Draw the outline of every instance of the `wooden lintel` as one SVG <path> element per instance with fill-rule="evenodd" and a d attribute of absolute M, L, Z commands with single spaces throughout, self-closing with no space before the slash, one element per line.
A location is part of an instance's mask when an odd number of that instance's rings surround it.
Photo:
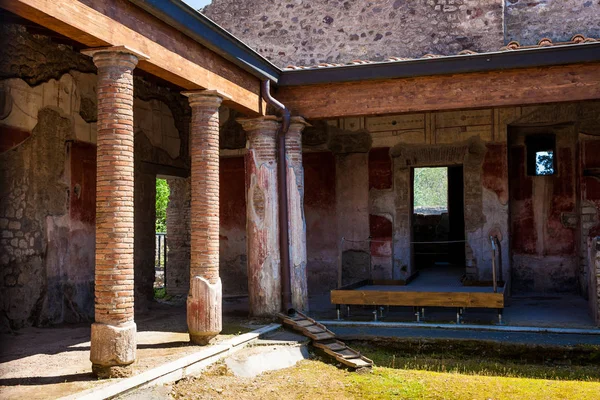
<path fill-rule="evenodd" d="M 260 80 L 163 23 L 144 11 L 118 0 L 96 0 L 87 5 L 80 1 L 74 0 L 51 1 L 47 0 L 0 0 L 0 7 L 89 47 L 114 46 L 127 46 L 149 56 L 148 60 L 138 62 L 138 68 L 188 90 L 204 89 L 219 90 L 229 95 L 231 99 L 224 102 L 224 104 L 252 116 L 264 114 L 264 106 L 260 96 Z M 161 45 L 157 36 L 168 39 L 174 36 L 178 39 Z M 179 46 L 169 46 L 175 42 Z M 122 19 L 122 23 L 115 19 Z"/>
<path fill-rule="evenodd" d="M 368 81 L 279 87 L 276 97 L 296 114 L 309 119 L 332 118 L 428 111 L 524 105 L 600 99 L 600 63 L 591 63 L 458 74 Z"/>

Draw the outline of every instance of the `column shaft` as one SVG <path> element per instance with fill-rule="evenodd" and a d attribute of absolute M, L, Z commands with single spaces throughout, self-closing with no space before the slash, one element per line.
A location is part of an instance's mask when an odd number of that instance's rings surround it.
<path fill-rule="evenodd" d="M 136 326 L 134 321 L 134 166 L 133 97 L 133 70 L 142 56 L 123 47 L 112 47 L 84 52 L 92 57 L 98 69 L 97 176 L 96 195 L 96 244 L 95 267 L 95 322 L 92 326 L 90 358 L 92 362 L 94 374 L 100 377 L 113 377 L 130 375 L 132 371 L 131 365 L 136 359 Z"/>
<path fill-rule="evenodd" d="M 217 91 L 208 91 L 187 92 L 192 110 L 191 135 L 191 199 L 190 282 L 190 289 L 187 301 L 187 321 L 191 342 L 199 344 L 206 344 L 222 330 L 222 287 L 219 275 L 219 108 L 224 96 Z"/>
<path fill-rule="evenodd" d="M 250 315 L 255 316 L 267 316 L 279 312 L 281 308 L 281 287 L 278 214 L 276 146 L 276 136 L 279 123 L 276 117 L 269 116 L 253 119 L 243 119 L 239 120 L 248 135 L 248 147 L 245 159 L 247 199 L 247 221 L 246 225 L 247 233 L 248 280 Z"/>
<path fill-rule="evenodd" d="M 295 310 L 308 311 L 307 271 L 306 228 L 304 209 L 304 171 L 302 161 L 302 131 L 307 124 L 302 117 L 293 117 L 286 138 L 287 180 L 288 202 L 288 220 L 290 255 L 290 269 L 292 304 Z"/>

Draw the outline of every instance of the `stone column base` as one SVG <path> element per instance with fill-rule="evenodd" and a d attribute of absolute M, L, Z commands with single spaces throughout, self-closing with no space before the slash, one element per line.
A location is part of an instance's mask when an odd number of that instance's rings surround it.
<path fill-rule="evenodd" d="M 133 372 L 133 366 L 136 356 L 136 325 L 133 321 L 122 325 L 116 326 L 100 323 L 93 323 L 91 327 L 91 340 L 90 359 L 92 363 L 92 370 L 94 375 L 100 378 L 110 378 L 131 376 Z"/>
<path fill-rule="evenodd" d="M 206 345 L 222 331 L 222 285 L 219 277 L 216 283 L 212 284 L 207 280 L 199 276 L 193 276 L 190 282 L 190 291 L 187 300 L 187 323 L 191 342 L 195 344 Z"/>

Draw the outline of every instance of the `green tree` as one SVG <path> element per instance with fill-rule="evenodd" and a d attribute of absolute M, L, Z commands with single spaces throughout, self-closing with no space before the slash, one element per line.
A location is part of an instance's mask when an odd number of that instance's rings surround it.
<path fill-rule="evenodd" d="M 157 179 L 156 182 L 156 232 L 166 233 L 166 212 L 169 199 L 170 191 L 167 181 L 164 179 Z"/>
<path fill-rule="evenodd" d="M 554 174 L 554 164 L 553 151 L 541 151 L 536 153 L 536 175 L 550 175 Z"/>
<path fill-rule="evenodd" d="M 416 209 L 424 207 L 429 208 L 447 208 L 447 195 L 448 189 L 447 168 L 443 167 L 436 168 L 414 168 L 414 208 Z"/>

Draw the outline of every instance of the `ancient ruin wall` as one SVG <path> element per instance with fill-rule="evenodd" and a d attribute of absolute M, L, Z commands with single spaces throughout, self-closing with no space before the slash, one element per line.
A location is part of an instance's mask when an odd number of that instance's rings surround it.
<path fill-rule="evenodd" d="M 447 55 L 456 54 L 462 50 L 495 51 L 511 40 L 516 40 L 524 45 L 537 44 L 541 38 L 547 37 L 555 41 L 569 41 L 573 35 L 580 33 L 590 37 L 600 37 L 600 5 L 599 1 L 573 0 L 541 0 L 537 1 L 515 0 L 388 0 L 373 2 L 354 0 L 269 0 L 215 0 L 201 11 L 279 66 L 347 62 L 357 59 L 382 60 L 392 56 L 416 58 L 429 53 Z"/>
<path fill-rule="evenodd" d="M 299 0 L 215 0 L 202 10 L 205 14 L 279 66 L 296 65 L 308 65 L 323 62 L 347 62 L 358 59 L 382 60 L 388 57 L 420 57 L 428 53 L 443 54 L 455 54 L 463 50 L 485 51 L 500 48 L 503 44 L 503 13 L 502 0 L 386 0 L 374 2 L 355 0 L 333 0 L 321 1 Z"/>
<path fill-rule="evenodd" d="M 0 117 L 0 126 L 3 151 L 0 155 L 0 290 L 3 294 L 0 309 L 0 319 L 3 331 L 31 324 L 43 324 L 89 320 L 93 315 L 93 238 L 89 240 L 93 228 L 86 213 L 70 213 L 70 204 L 87 200 L 90 185 L 83 182 L 71 168 L 72 156 L 84 161 L 87 155 L 79 153 L 77 143 L 91 141 L 95 130 L 94 115 L 87 112 L 86 103 L 95 77 L 93 64 L 83 56 L 44 37 L 31 35 L 22 26 L 6 24 L 2 27 L 0 53 L 0 103 L 3 107 Z M 89 248 L 91 242 L 91 254 L 79 250 Z M 72 181 L 77 181 L 75 191 L 71 190 Z"/>
<path fill-rule="evenodd" d="M 524 0 L 507 0 L 505 5 L 506 41 L 516 40 L 522 45 L 536 45 L 541 38 L 549 38 L 554 41 L 568 41 L 576 34 L 581 33 L 588 37 L 600 38 L 600 3 L 596 0 L 540 0 L 536 1 Z"/>
<path fill-rule="evenodd" d="M 4 331 L 28 325 L 42 325 L 93 319 L 94 292 L 95 201 L 96 83 L 95 67 L 90 59 L 71 47 L 56 42 L 46 36 L 30 34 L 25 27 L 13 24 L 4 24 L 0 33 L 0 175 L 0 290 L 3 294 L 0 301 L 0 326 Z M 188 167 L 188 148 L 189 108 L 185 99 L 178 93 L 136 77 L 135 81 L 136 181 L 136 287 L 138 308 L 144 309 L 151 297 L 154 277 L 154 196 L 156 175 L 175 167 L 182 174 Z"/>

